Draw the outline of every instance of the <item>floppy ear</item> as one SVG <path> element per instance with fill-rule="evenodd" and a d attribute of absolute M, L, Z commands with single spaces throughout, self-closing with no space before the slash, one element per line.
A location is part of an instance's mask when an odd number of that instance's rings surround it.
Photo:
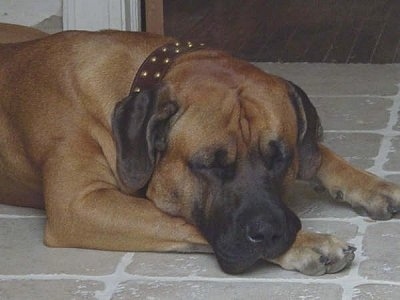
<path fill-rule="evenodd" d="M 153 90 L 146 90 L 139 93 L 130 95 L 118 103 L 115 108 L 112 120 L 112 129 L 114 138 L 116 143 L 117 161 L 117 169 L 118 175 L 122 183 L 129 192 L 135 192 L 146 186 L 153 172 L 155 164 L 157 152 L 162 151 L 166 148 L 166 138 L 168 127 L 168 122 L 171 116 L 177 112 L 178 108 L 177 103 L 170 101 L 160 101 L 159 98 L 158 88 Z"/>
<path fill-rule="evenodd" d="M 321 156 L 318 143 L 322 137 L 322 127 L 316 110 L 306 94 L 302 89 L 293 83 L 289 81 L 289 95 L 296 113 L 298 126 L 298 141 L 299 163 L 299 169 L 297 178 L 306 180 L 311 179 L 315 174 L 321 163 Z"/>

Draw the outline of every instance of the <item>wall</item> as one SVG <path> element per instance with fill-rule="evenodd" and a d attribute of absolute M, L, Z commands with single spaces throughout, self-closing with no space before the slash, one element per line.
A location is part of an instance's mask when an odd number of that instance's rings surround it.
<path fill-rule="evenodd" d="M 53 32 L 62 31 L 62 0 L 0 0 L 0 22 L 18 24 L 30 26 L 52 33 Z"/>
<path fill-rule="evenodd" d="M 140 30 L 141 26 L 140 13 L 140 0 L 0 0 L 0 22 L 17 24 L 31 26 L 49 33 L 59 32 L 63 30 L 72 30 L 76 29 L 93 30 L 106 29 L 110 28 L 124 30 Z"/>

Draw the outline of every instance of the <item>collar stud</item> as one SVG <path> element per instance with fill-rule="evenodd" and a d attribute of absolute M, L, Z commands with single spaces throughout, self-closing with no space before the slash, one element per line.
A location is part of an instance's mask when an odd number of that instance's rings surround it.
<path fill-rule="evenodd" d="M 136 74 L 130 90 L 130 94 L 134 93 L 136 94 L 144 90 L 150 89 L 161 81 L 171 65 L 178 56 L 190 52 L 204 49 L 204 43 L 199 44 L 189 41 L 182 42 L 178 41 L 166 44 L 154 50 L 146 59 L 142 64 Z"/>

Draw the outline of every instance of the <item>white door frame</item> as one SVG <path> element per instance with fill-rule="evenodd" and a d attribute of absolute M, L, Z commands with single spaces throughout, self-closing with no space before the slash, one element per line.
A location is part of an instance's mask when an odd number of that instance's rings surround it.
<path fill-rule="evenodd" d="M 140 0 L 63 0 L 63 30 L 89 30 L 112 29 L 136 31 L 141 31 L 141 15 Z"/>

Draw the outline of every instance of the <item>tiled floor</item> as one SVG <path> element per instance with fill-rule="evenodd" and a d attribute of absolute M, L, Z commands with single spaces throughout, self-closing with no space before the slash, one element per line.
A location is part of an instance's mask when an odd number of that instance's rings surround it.
<path fill-rule="evenodd" d="M 318 277 L 308 277 L 295 272 L 284 271 L 276 266 L 260 263 L 247 273 L 239 276 L 230 276 L 222 273 L 212 255 L 103 252 L 99 251 L 72 249 L 51 249 L 43 246 L 42 241 L 45 218 L 44 212 L 28 209 L 0 206 L 0 299 L 204 299 L 356 299 L 399 299 L 400 289 L 400 218 L 384 222 L 376 222 L 357 215 L 346 206 L 333 203 L 326 194 L 317 194 L 302 183 L 292 193 L 291 202 L 294 208 L 302 218 L 304 227 L 314 231 L 333 233 L 357 246 L 356 258 L 351 268 L 337 274 Z M 318 109 L 326 131 L 325 137 L 326 143 L 353 163 L 396 182 L 400 182 L 400 92 L 400 65 L 330 65 L 308 64 L 258 64 L 264 69 L 284 76 L 296 82 L 308 92 Z"/>

